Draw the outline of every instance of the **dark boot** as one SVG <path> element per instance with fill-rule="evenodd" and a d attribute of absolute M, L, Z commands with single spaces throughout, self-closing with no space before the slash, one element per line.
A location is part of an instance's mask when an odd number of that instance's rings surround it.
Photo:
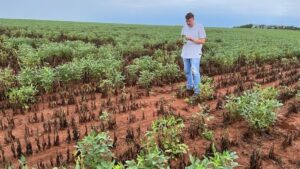
<path fill-rule="evenodd" d="M 193 89 L 186 89 L 186 95 L 188 96 L 192 96 L 194 93 Z"/>

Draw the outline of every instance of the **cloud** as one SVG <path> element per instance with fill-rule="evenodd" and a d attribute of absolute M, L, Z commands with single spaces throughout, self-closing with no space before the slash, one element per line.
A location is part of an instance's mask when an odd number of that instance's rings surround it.
<path fill-rule="evenodd" d="M 123 6 L 124 8 L 139 9 L 139 8 L 146 9 L 151 9 L 172 8 L 176 7 L 179 8 L 194 9 L 196 8 L 204 10 L 210 10 L 208 11 L 219 13 L 217 12 L 224 11 L 229 12 L 237 14 L 250 15 L 257 15 L 280 16 L 285 16 L 300 17 L 300 13 L 298 12 L 300 8 L 300 0 L 150 0 L 152 1 L 146 0 L 115 0 L 113 1 L 109 1 L 110 5 Z"/>
<path fill-rule="evenodd" d="M 300 15 L 298 11 L 300 6 L 300 1 L 292 0 L 250 0 L 226 0 L 222 1 L 218 0 L 207 0 L 206 2 L 201 4 L 201 7 L 212 9 L 216 8 L 224 11 L 231 12 L 238 14 L 247 15 L 260 15 L 264 16 L 264 15 L 277 17 L 275 16 L 285 16 L 300 17 Z"/>
<path fill-rule="evenodd" d="M 110 22 L 133 23 L 160 24 L 181 24 L 184 20 L 184 14 L 189 11 L 193 12 L 207 24 L 212 26 L 235 25 L 242 23 L 259 23 L 263 22 L 277 24 L 283 23 L 293 25 L 300 25 L 297 19 L 300 19 L 300 14 L 298 11 L 300 7 L 300 0 L 150 0 L 84 0 L 32 0 L 11 0 L 1 2 L 0 11 L 0 18 L 25 18 L 42 19 L 65 20 L 91 21 Z"/>

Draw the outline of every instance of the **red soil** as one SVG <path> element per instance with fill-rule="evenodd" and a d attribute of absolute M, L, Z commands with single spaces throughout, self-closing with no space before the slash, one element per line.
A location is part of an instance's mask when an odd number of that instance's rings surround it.
<path fill-rule="evenodd" d="M 209 122 L 209 126 L 214 132 L 214 136 L 217 147 L 220 147 L 220 140 L 224 131 L 228 131 L 229 138 L 234 144 L 228 148 L 232 151 L 236 151 L 239 157 L 238 161 L 242 168 L 249 168 L 250 157 L 253 150 L 258 149 L 262 155 L 262 165 L 264 169 L 287 168 L 295 169 L 300 167 L 300 113 L 287 115 L 289 105 L 294 102 L 295 97 L 289 100 L 277 111 L 278 115 L 278 119 L 274 125 L 268 133 L 258 134 L 254 134 L 252 138 L 245 137 L 245 133 L 249 133 L 249 126 L 246 121 L 242 120 L 228 125 L 223 124 L 223 115 L 224 109 L 216 110 L 217 101 L 220 97 L 204 103 L 210 107 L 214 119 Z M 15 128 L 12 131 L 13 135 L 20 140 L 22 146 L 23 154 L 26 150 L 24 137 L 25 131 L 25 126 L 29 126 L 30 134 L 29 140 L 31 141 L 33 151 L 33 155 L 26 157 L 29 167 L 36 167 L 38 162 L 42 162 L 50 168 L 50 158 L 56 165 L 56 154 L 62 153 L 64 162 L 66 159 L 66 153 L 68 148 L 73 155 L 75 142 L 73 140 L 70 145 L 66 143 L 67 134 L 67 130 L 58 130 L 60 142 L 60 146 L 52 146 L 48 149 L 39 151 L 35 142 L 36 135 L 39 134 L 39 139 L 42 145 L 42 138 L 43 134 L 47 143 L 47 133 L 44 133 L 43 123 L 40 119 L 42 113 L 46 121 L 54 121 L 53 114 L 54 110 L 64 109 L 70 113 L 66 116 L 69 124 L 73 116 L 80 131 L 80 138 L 84 138 L 85 128 L 85 124 L 90 132 L 92 126 L 100 126 L 98 115 L 103 101 L 107 101 L 107 98 L 101 98 L 101 94 L 97 93 L 95 102 L 97 109 L 92 111 L 91 104 L 93 101 L 90 99 L 82 104 L 87 103 L 89 110 L 93 112 L 96 116 L 96 120 L 82 124 L 79 123 L 79 114 L 75 113 L 75 105 L 63 106 L 58 106 L 55 108 L 48 108 L 49 102 L 39 103 L 37 114 L 39 121 L 38 123 L 29 123 L 28 119 L 34 116 L 34 112 L 27 112 L 23 114 L 14 115 Z M 174 85 L 174 90 L 170 86 L 156 87 L 151 88 L 150 96 L 141 95 L 141 97 L 133 101 L 141 106 L 136 110 L 131 110 L 114 114 L 106 107 L 115 119 L 117 127 L 109 131 L 112 139 L 115 131 L 117 139 L 117 147 L 113 150 L 117 158 L 120 157 L 132 146 L 125 141 L 126 133 L 128 128 L 133 128 L 137 141 L 137 127 L 141 130 L 141 138 L 154 120 L 158 118 L 156 114 L 158 108 L 156 104 L 162 97 L 165 102 L 165 107 L 170 107 L 184 118 L 186 126 L 188 126 L 188 118 L 194 113 L 200 111 L 198 106 L 190 106 L 182 99 L 176 98 L 176 92 L 178 87 L 185 84 L 182 82 Z M 205 149 L 209 146 L 210 142 L 203 138 L 199 137 L 193 140 L 189 138 L 189 134 L 186 127 L 183 133 L 184 137 L 184 141 L 189 147 L 189 153 L 197 154 L 200 158 L 205 153 Z M 14 158 L 10 148 L 12 144 L 5 144 L 4 139 L 6 131 L 1 129 L 0 134 L 0 143 L 3 147 L 5 154 L 6 162 L 10 161 L 17 167 L 18 161 Z M 282 147 L 282 143 L 289 132 L 294 132 L 294 137 L 292 145 L 285 148 Z M 136 87 L 127 88 L 127 100 L 125 104 L 130 104 L 129 93 L 139 94 L 136 93 L 145 93 L 145 91 Z M 224 96 L 228 90 L 233 91 L 236 85 L 225 87 L 216 90 L 216 96 Z M 246 83 L 260 82 L 263 79 L 256 79 L 254 72 L 249 70 L 250 81 Z M 278 160 L 273 160 L 268 157 L 269 151 L 273 144 L 275 156 Z M 117 97 L 112 97 L 112 109 L 124 104 L 115 101 Z M 264 86 L 278 86 L 280 79 L 263 85 Z M 135 116 L 136 120 L 132 123 L 128 123 L 128 119 L 129 115 Z M 218 81 L 222 75 L 225 78 L 226 74 L 214 76 L 214 82 Z M 53 145 L 54 132 L 53 127 L 50 136 Z M 2 113 L 1 118 L 4 124 L 8 122 Z M 12 110 L 5 110 L 7 115 L 12 114 Z M 4 168 L 4 162 L 1 162 L 0 168 Z M 80 101 L 80 96 L 76 97 L 78 104 Z M 141 118 L 144 111 L 145 120 Z M 297 72 L 299 78 L 299 68 L 296 68 Z M 289 86 L 292 87 L 297 85 L 295 83 Z M 188 154 L 184 157 L 188 160 Z M 178 168 L 175 163 L 174 168 Z M 284 74 L 291 71 L 287 70 Z M 71 126 L 70 131 L 72 132 Z"/>

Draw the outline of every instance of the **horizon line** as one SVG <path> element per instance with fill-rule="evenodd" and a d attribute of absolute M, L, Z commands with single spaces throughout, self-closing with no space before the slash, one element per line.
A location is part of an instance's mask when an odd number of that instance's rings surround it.
<path fill-rule="evenodd" d="M 141 23 L 134 23 L 116 22 L 110 22 L 92 21 L 74 20 L 70 20 L 44 19 L 23 18 L 1 18 L 0 16 L 0 20 L 14 20 L 33 21 L 39 21 L 58 22 L 64 22 L 77 23 L 81 23 L 102 24 L 111 24 L 128 25 L 147 26 L 160 26 L 179 27 L 183 25 L 179 24 L 159 24 Z M 258 23 L 244 23 L 246 24 L 242 24 L 233 26 L 227 26 L 229 27 L 223 26 L 206 26 L 204 27 L 213 28 L 237 28 L 237 27 L 251 24 L 253 25 L 257 25 L 276 26 L 291 26 L 300 28 L 294 25 L 281 25 L 271 24 L 273 25 Z"/>

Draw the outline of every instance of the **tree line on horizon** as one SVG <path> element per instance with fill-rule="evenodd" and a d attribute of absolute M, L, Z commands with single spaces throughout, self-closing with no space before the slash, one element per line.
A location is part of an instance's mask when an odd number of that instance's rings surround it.
<path fill-rule="evenodd" d="M 300 27 L 291 26 L 279 25 L 272 25 L 256 24 L 245 24 L 247 25 L 243 25 L 234 27 L 235 28 L 249 28 L 264 29 L 279 29 L 294 30 L 300 30 Z"/>

